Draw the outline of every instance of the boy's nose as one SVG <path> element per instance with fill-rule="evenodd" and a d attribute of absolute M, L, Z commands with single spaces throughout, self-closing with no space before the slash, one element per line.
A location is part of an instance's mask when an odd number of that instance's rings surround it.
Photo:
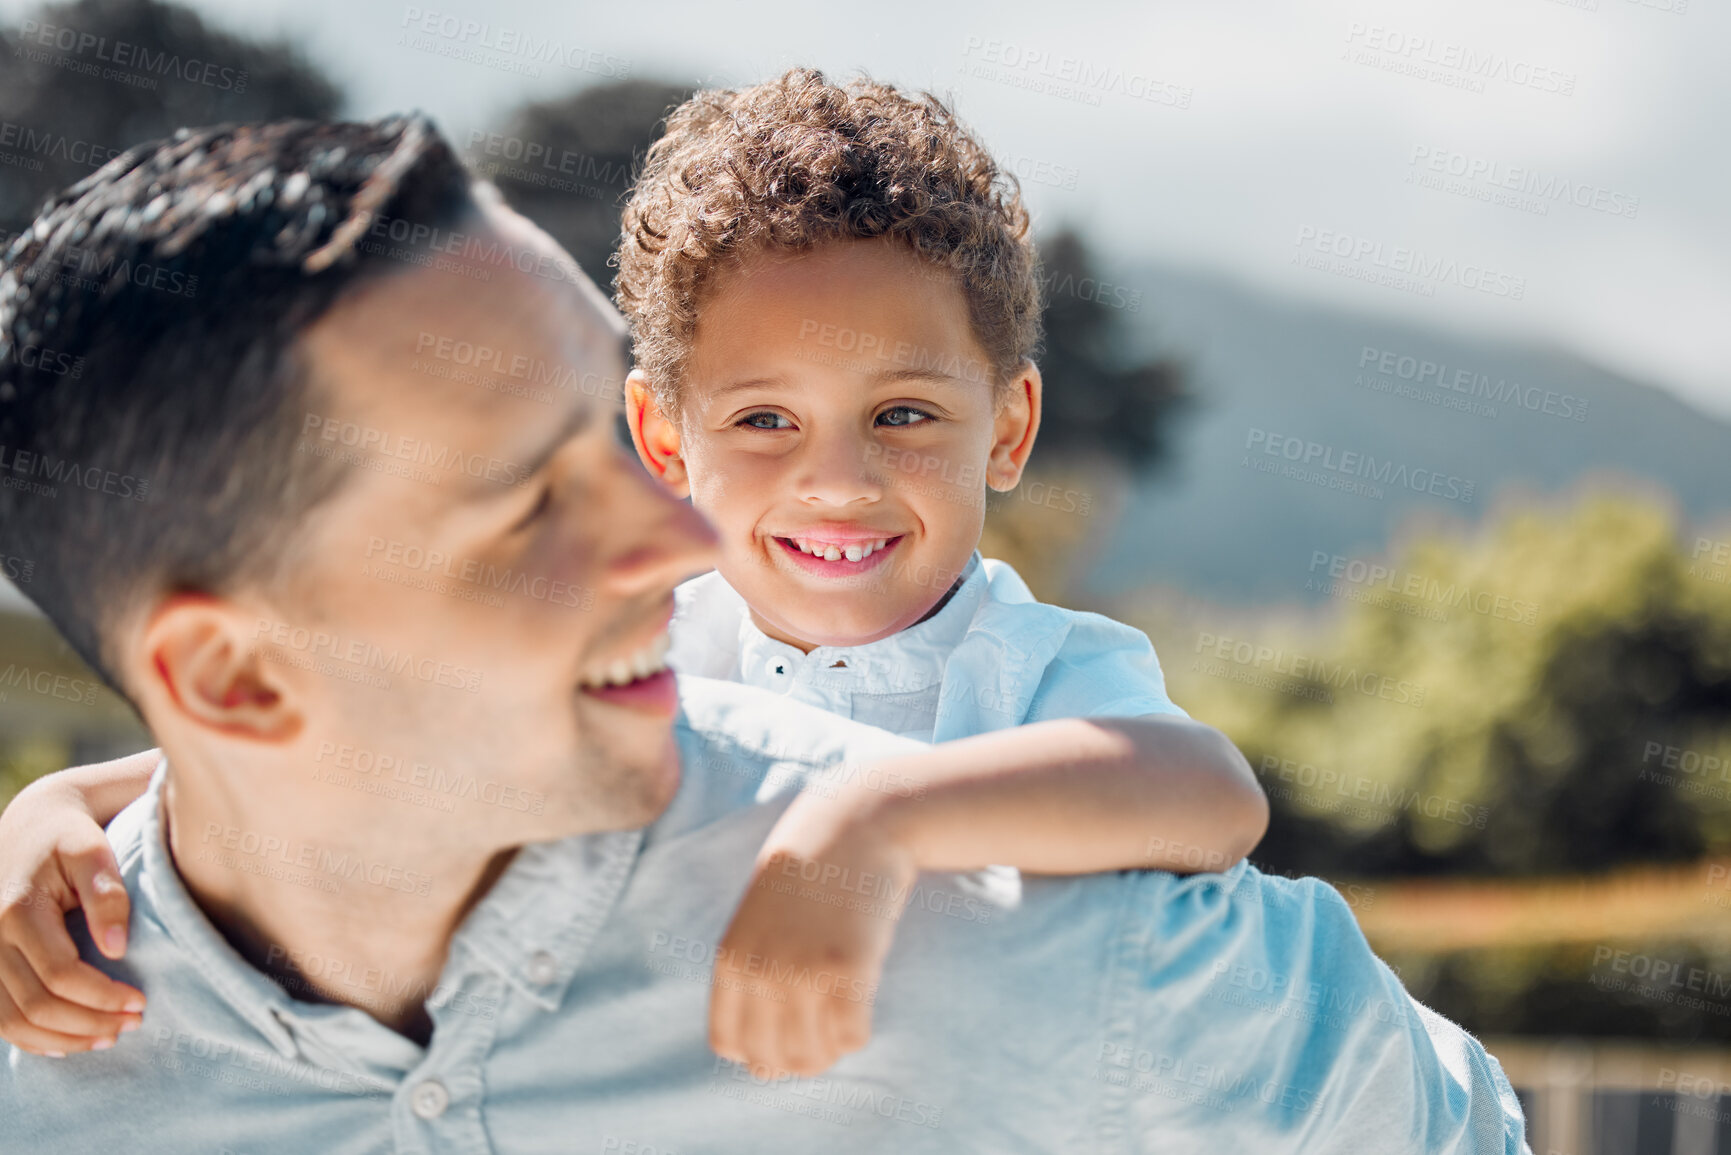
<path fill-rule="evenodd" d="M 884 489 L 880 467 L 871 445 L 839 439 L 810 442 L 801 452 L 797 485 L 799 496 L 807 503 L 839 506 L 881 500 Z"/>

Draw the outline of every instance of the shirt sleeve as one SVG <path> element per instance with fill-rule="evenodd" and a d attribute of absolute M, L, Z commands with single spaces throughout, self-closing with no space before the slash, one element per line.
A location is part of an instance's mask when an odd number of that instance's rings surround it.
<path fill-rule="evenodd" d="M 1344 898 L 1320 880 L 1269 878 L 1246 864 L 1226 874 L 1180 878 L 1160 872 L 1135 873 L 1125 931 L 1118 944 L 1119 976 L 1100 1061 L 1106 1130 L 1123 1135 L 1122 1151 L 1220 1150 L 1286 1152 L 1528 1153 L 1520 1104 L 1498 1062 L 1468 1033 L 1415 1001 L 1368 946 Z"/>
<path fill-rule="evenodd" d="M 1026 722 L 1075 717 L 1128 717 L 1148 715 L 1190 716 L 1167 696 L 1163 674 L 1153 646 L 1142 631 L 1095 613 L 1076 613 L 1061 647 L 1048 664 L 1030 703 Z"/>

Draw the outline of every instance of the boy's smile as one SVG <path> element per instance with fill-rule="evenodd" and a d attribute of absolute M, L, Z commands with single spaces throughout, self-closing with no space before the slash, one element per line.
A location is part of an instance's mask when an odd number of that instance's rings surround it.
<path fill-rule="evenodd" d="M 807 572 L 827 577 L 848 576 L 869 571 L 887 560 L 889 551 L 902 541 L 904 534 L 884 536 L 872 534 L 869 530 L 862 536 L 859 527 L 846 525 L 819 525 L 802 535 L 775 537 L 796 563 Z"/>
<path fill-rule="evenodd" d="M 648 466 L 711 518 L 723 538 L 719 572 L 751 605 L 755 622 L 769 635 L 803 648 L 870 643 L 919 622 L 945 596 L 979 544 L 987 487 L 1010 489 L 1018 479 L 1037 428 L 1041 379 L 1031 362 L 1004 388 L 994 381 L 954 274 L 932 267 L 892 239 L 838 241 L 802 252 L 768 250 L 749 256 L 717 277 L 704 294 L 675 416 L 661 414 L 639 374 L 631 391 L 633 436 Z"/>

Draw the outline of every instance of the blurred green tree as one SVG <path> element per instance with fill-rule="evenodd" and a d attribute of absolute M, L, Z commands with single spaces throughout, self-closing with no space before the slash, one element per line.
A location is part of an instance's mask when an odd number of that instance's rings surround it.
<path fill-rule="evenodd" d="M 1190 400 L 1183 367 L 1175 358 L 1149 359 L 1130 355 L 1129 333 L 1133 318 L 1140 319 L 1141 294 L 1109 283 L 1082 234 L 1067 226 L 1039 241 L 1045 302 L 1043 318 L 1046 336 L 1039 361 L 1048 384 L 1037 456 L 1047 464 L 1073 466 L 1107 460 L 1140 474 L 1155 470 L 1167 459 L 1174 419 Z"/>
<path fill-rule="evenodd" d="M 340 87 L 286 41 L 253 39 L 212 28 L 192 9 L 159 0 L 76 0 L 40 7 L 0 31 L 0 115 L 15 134 L 5 149 L 14 159 L 0 167 L 0 227 L 10 232 L 27 225 L 45 196 L 88 175 L 108 159 L 136 143 L 171 135 L 178 127 L 290 117 L 329 117 L 345 102 Z M 103 76 L 104 70 L 125 76 L 126 80 Z"/>
<path fill-rule="evenodd" d="M 512 205 L 542 227 L 577 259 L 580 266 L 603 288 L 612 289 L 611 259 L 620 245 L 622 208 L 648 147 L 661 133 L 667 113 L 691 94 L 691 88 L 649 80 L 630 80 L 590 86 L 562 98 L 522 105 L 509 114 L 499 131 L 472 133 L 465 150 L 475 171 L 495 182 Z"/>
<path fill-rule="evenodd" d="M 344 104 L 341 89 L 287 42 L 258 40 L 212 28 L 192 9 L 158 0 L 78 0 L 41 6 L 0 28 L 0 227 L 7 235 L 28 225 L 42 199 L 90 174 L 129 146 L 168 135 L 184 126 L 298 116 L 329 117 Z M 144 731 L 123 701 L 102 687 L 92 705 L 72 705 L 18 689 L 19 681 L 45 673 L 94 680 L 42 618 L 0 609 L 0 802 L 37 774 L 74 762 L 106 757 L 147 744 Z"/>
<path fill-rule="evenodd" d="M 1023 484 L 1010 493 L 990 495 L 982 553 L 1013 563 L 1038 597 L 1057 602 L 1074 601 L 1077 583 L 1109 536 L 1134 479 L 1153 473 L 1165 463 L 1176 420 L 1192 400 L 1183 364 L 1171 357 L 1149 358 L 1132 354 L 1131 325 L 1140 312 L 1141 293 L 1110 284 L 1081 233 L 1066 226 L 1038 243 L 1042 264 L 1044 344 L 1039 359 L 1044 385 L 1042 424 Z"/>
<path fill-rule="evenodd" d="M 1411 537 L 1383 562 L 1387 575 L 1375 584 L 1335 578 L 1331 594 L 1350 600 L 1324 634 L 1257 639 L 1294 656 L 1287 693 L 1173 668 L 1191 711 L 1223 726 L 1264 774 L 1278 816 L 1256 859 L 1280 869 L 1349 877 L 1461 874 L 1504 877 L 1597 872 L 1631 864 L 1692 861 L 1707 853 L 1731 853 L 1731 585 L 1690 558 L 1666 509 L 1646 500 L 1598 493 L 1565 510 L 1526 508 L 1507 511 L 1470 542 L 1432 533 Z M 1666 762 L 1665 748 L 1723 760 L 1721 773 L 1688 773 Z"/>

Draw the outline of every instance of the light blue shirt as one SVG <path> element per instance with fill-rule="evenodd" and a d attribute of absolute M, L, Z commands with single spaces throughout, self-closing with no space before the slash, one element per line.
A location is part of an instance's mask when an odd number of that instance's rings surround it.
<path fill-rule="evenodd" d="M 753 623 L 745 600 L 715 571 L 690 580 L 677 589 L 669 662 L 678 672 L 748 684 L 903 736 L 939 742 L 1052 718 L 1187 715 L 1167 697 L 1162 671 L 1148 637 L 1136 629 L 1103 616 L 1039 603 L 1010 564 L 975 553 L 961 574 L 959 586 L 936 615 L 880 641 L 849 647 L 820 646 L 807 653 L 767 635 Z"/>
<path fill-rule="evenodd" d="M 1181 878 L 1155 871 L 1022 880 L 996 890 L 971 878 L 926 874 L 911 894 L 879 989 L 847 993 L 874 1000 L 872 1043 L 819 1078 L 772 1078 L 717 1059 L 706 1046 L 708 994 L 716 949 L 770 826 L 802 785 L 859 772 L 918 745 L 744 686 L 681 678 L 683 782 L 667 813 L 646 830 L 597 834 L 526 847 L 455 934 L 441 980 L 428 997 L 434 1035 L 423 1049 L 354 1008 L 301 1003 L 242 960 L 191 901 L 169 859 L 159 815 L 163 774 L 109 829 L 134 906 L 128 959 L 116 965 L 81 941 L 85 959 L 149 993 L 143 1026 L 108 1051 L 52 1060 L 9 1050 L 0 1069 L 0 1150 L 39 1153 L 140 1152 L 357 1155 L 364 1152 L 823 1155 L 894 1152 L 1348 1152 L 1352 1153 L 1525 1151 L 1519 1105 L 1497 1063 L 1459 1029 L 1414 1003 L 1367 946 L 1343 898 L 1320 881 L 1268 878 L 1250 867 Z M 771 963 L 724 958 L 730 980 L 750 984 Z M 853 880 L 862 902 L 899 903 L 878 879 Z M 368 972 L 344 976 L 361 1000 L 392 977 Z M 824 990 L 823 972 L 794 977 Z"/>

